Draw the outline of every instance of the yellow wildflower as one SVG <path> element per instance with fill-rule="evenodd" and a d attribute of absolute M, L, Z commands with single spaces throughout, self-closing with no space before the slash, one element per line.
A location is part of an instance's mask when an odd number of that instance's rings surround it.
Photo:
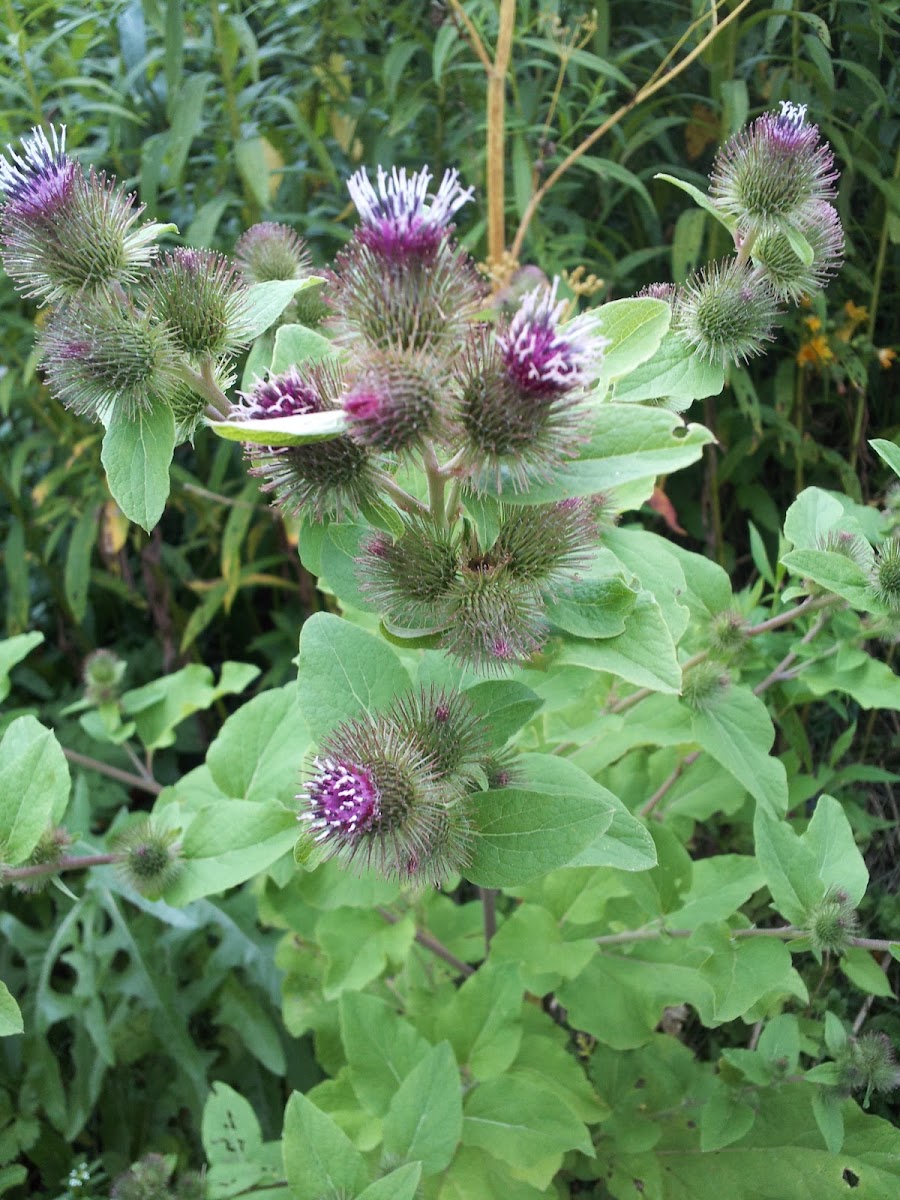
<path fill-rule="evenodd" d="M 812 333 L 816 333 L 820 331 L 822 327 L 822 321 L 816 316 L 810 316 L 804 319 L 804 323 Z"/>
<path fill-rule="evenodd" d="M 834 356 L 826 337 L 820 334 L 801 346 L 796 356 L 797 363 L 802 366 L 808 365 L 816 367 L 820 367 L 832 360 Z"/>
<path fill-rule="evenodd" d="M 876 354 L 882 368 L 886 370 L 890 369 L 896 357 L 897 352 L 893 349 L 888 347 L 876 348 Z"/>

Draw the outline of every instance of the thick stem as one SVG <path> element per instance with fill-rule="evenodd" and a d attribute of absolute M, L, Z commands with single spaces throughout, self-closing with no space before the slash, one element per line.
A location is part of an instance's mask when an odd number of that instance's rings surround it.
<path fill-rule="evenodd" d="M 70 749 L 63 746 L 63 752 L 68 761 L 106 776 L 129 787 L 141 790 L 153 795 L 157 795 L 163 790 L 162 786 L 148 775 L 136 775 Z"/>
<path fill-rule="evenodd" d="M 445 528 L 447 524 L 447 514 L 445 502 L 445 491 L 446 477 L 441 468 L 434 448 L 431 443 L 427 443 L 423 452 L 423 460 L 428 484 L 429 496 L 429 511 L 432 521 L 440 527 Z"/>
<path fill-rule="evenodd" d="M 374 476 L 382 490 L 386 492 L 400 509 L 413 515 L 424 516 L 429 515 L 429 508 L 397 484 L 386 472 L 376 469 Z"/>
<path fill-rule="evenodd" d="M 515 19 L 516 0 L 500 0 L 498 39 L 493 63 L 488 77 L 486 159 L 488 207 L 488 263 L 500 264 L 506 247 L 505 228 L 505 99 L 506 79 L 510 62 Z"/>
<path fill-rule="evenodd" d="M 81 870 L 96 866 L 111 864 L 121 860 L 121 854 L 106 854 L 65 857 L 54 862 L 13 868 L 0 867 L 0 883 L 12 883 L 67 871 Z"/>
<path fill-rule="evenodd" d="M 659 940 L 663 938 L 690 938 L 697 931 L 686 929 L 668 929 L 660 927 L 624 931 L 619 933 L 599 936 L 593 940 L 599 945 L 621 945 L 644 941 Z M 791 940 L 808 936 L 808 931 L 795 926 L 780 926 L 782 927 L 734 929 L 728 931 L 731 938 L 740 939 L 755 937 L 767 937 Z M 889 952 L 896 942 L 851 936 L 847 938 L 847 945 L 873 950 Z"/>
<path fill-rule="evenodd" d="M 207 416 L 214 420 L 229 417 L 233 407 L 226 394 L 220 389 L 213 376 L 211 363 L 205 363 L 199 372 L 195 371 L 185 362 L 181 367 L 181 376 L 191 389 L 208 401 Z"/>

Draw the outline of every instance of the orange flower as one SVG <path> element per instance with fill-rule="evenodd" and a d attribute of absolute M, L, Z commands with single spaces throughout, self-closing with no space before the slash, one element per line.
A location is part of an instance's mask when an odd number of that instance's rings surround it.
<path fill-rule="evenodd" d="M 867 319 L 869 315 L 866 306 L 856 306 L 853 302 L 848 300 L 844 306 L 844 310 L 850 320 L 857 324 Z"/>
<path fill-rule="evenodd" d="M 834 355 L 824 335 L 819 335 L 802 345 L 796 356 L 797 363 L 802 366 L 810 365 L 816 367 L 820 367 L 833 359 Z"/>
<path fill-rule="evenodd" d="M 804 323 L 812 333 L 816 333 L 820 331 L 822 327 L 822 321 L 816 316 L 811 316 L 804 319 Z"/>
<path fill-rule="evenodd" d="M 882 368 L 886 370 L 890 369 L 898 353 L 894 349 L 887 347 L 876 349 L 876 354 Z"/>

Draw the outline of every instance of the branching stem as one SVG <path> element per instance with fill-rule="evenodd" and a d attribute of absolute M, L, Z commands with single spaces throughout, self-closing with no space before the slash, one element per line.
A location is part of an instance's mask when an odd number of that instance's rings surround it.
<path fill-rule="evenodd" d="M 158 795 L 164 788 L 147 773 L 139 775 L 128 772 L 104 762 L 65 747 L 63 747 L 63 752 L 68 761 L 106 776 L 129 787 L 141 790 L 153 795 Z"/>

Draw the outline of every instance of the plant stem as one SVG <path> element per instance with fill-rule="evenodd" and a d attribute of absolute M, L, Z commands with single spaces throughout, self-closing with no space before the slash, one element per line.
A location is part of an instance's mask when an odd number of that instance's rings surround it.
<path fill-rule="evenodd" d="M 413 515 L 425 516 L 429 515 L 429 508 L 397 484 L 386 472 L 376 469 L 374 475 L 382 489 L 389 494 L 399 508 Z"/>
<path fill-rule="evenodd" d="M 447 528 L 447 514 L 445 502 L 445 489 L 446 477 L 441 469 L 433 444 L 429 442 L 425 446 L 423 452 L 423 463 L 428 483 L 429 497 L 429 511 L 432 521 L 441 528 Z"/>
<path fill-rule="evenodd" d="M 478 888 L 483 908 L 483 922 L 486 957 L 489 951 L 491 941 L 496 932 L 497 927 L 496 916 L 496 904 L 497 890 L 489 888 Z"/>
<path fill-rule="evenodd" d="M 96 866 L 106 865 L 120 861 L 122 855 L 106 853 L 65 858 L 53 862 L 13 868 L 0 867 L 0 883 L 7 883 L 36 878 L 66 871 L 81 870 Z"/>
<path fill-rule="evenodd" d="M 213 35 L 220 66 L 231 137 L 235 146 L 241 139 L 241 126 L 235 91 L 233 72 L 225 50 L 222 27 L 221 15 L 219 9 L 219 0 L 211 0 L 210 6 Z"/>
<path fill-rule="evenodd" d="M 700 755 L 701 751 L 697 750 L 687 755 L 679 762 L 667 778 L 656 791 L 640 809 L 638 815 L 645 818 L 651 815 L 660 802 L 680 777 L 684 770 L 694 762 Z"/>
<path fill-rule="evenodd" d="M 136 775 L 70 749 L 63 746 L 63 752 L 68 761 L 106 776 L 129 787 L 144 791 L 153 795 L 158 795 L 163 789 L 162 785 L 147 775 Z"/>
<path fill-rule="evenodd" d="M 506 246 L 505 227 L 505 101 L 506 79 L 510 62 L 516 10 L 515 0 L 500 0 L 498 37 L 493 63 L 488 74 L 486 156 L 488 210 L 487 221 L 488 263 L 499 264 L 502 260 Z"/>
<path fill-rule="evenodd" d="M 474 968 L 456 957 L 437 939 L 427 931 L 417 928 L 415 934 L 415 941 L 448 964 L 461 974 L 468 976 L 474 974 Z M 382 907 L 377 910 L 381 917 L 391 924 L 399 923 L 401 917 Z"/>
<path fill-rule="evenodd" d="M 220 389 L 213 376 L 211 363 L 203 363 L 200 373 L 196 371 L 185 362 L 181 367 L 181 374 L 184 381 L 196 392 L 209 402 L 207 410 L 207 416 L 216 419 L 226 418 L 230 416 L 232 407 L 231 403 L 225 393 Z"/>
<path fill-rule="evenodd" d="M 613 945 L 628 944 L 636 942 L 657 940 L 667 937 L 683 939 L 691 937 L 697 931 L 688 929 L 667 929 L 660 927 L 624 931 L 619 933 L 599 936 L 593 939 L 597 945 Z M 731 938 L 740 939 L 755 937 L 769 937 L 789 940 L 808 936 L 808 931 L 795 926 L 780 926 L 782 927 L 762 928 L 732 929 L 728 931 Z M 872 950 L 890 952 L 892 946 L 899 943 L 880 939 L 874 939 L 851 936 L 846 939 L 848 945 Z"/>
<path fill-rule="evenodd" d="M 532 195 L 522 217 L 510 250 L 511 256 L 516 260 L 520 257 L 524 240 L 531 222 L 542 200 L 561 177 L 602 137 L 621 121 L 623 117 L 677 77 L 696 59 L 749 4 L 752 0 L 740 0 L 736 7 L 713 27 L 709 33 L 677 64 L 660 77 L 652 77 L 636 94 L 582 141 L 555 169 Z"/>
<path fill-rule="evenodd" d="M 798 651 L 790 651 L 777 665 L 768 676 L 753 689 L 755 695 L 759 695 L 784 677 L 784 673 L 798 657 Z M 809 644 L 822 629 L 826 622 L 826 614 L 821 614 L 801 640 L 800 646 Z"/>
<path fill-rule="evenodd" d="M 473 49 L 489 76 L 493 65 L 477 30 L 459 0 L 450 0 L 451 7 L 462 23 Z"/>

